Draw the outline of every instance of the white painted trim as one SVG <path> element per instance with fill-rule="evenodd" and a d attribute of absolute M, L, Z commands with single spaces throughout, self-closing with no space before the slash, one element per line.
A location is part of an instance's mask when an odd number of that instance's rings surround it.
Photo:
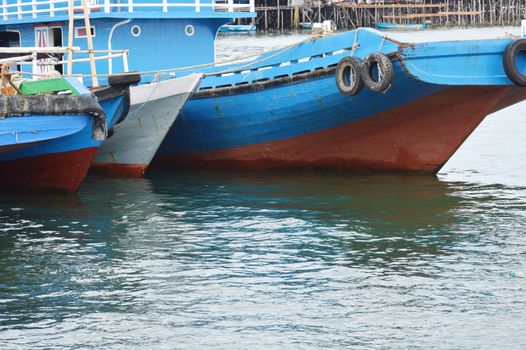
<path fill-rule="evenodd" d="M 113 25 L 108 38 L 108 44 L 107 42 L 108 51 L 111 52 L 112 50 L 112 38 L 115 31 L 118 27 L 126 24 L 132 21 L 130 20 L 132 19 L 128 19 L 117 23 L 114 25 Z M 112 58 L 110 58 L 108 62 L 108 72 L 109 74 L 113 74 L 112 69 Z"/>
<path fill-rule="evenodd" d="M 190 37 L 194 35 L 195 33 L 195 27 L 191 24 L 187 24 L 185 27 L 184 31 L 186 35 Z M 191 28 L 192 31 L 190 35 L 187 31 L 188 28 Z"/>
<path fill-rule="evenodd" d="M 110 3 L 109 0 L 104 0 L 102 5 L 95 0 L 90 0 L 88 6 L 93 12 L 98 11 L 103 11 L 109 14 L 113 9 L 116 12 L 124 12 L 133 13 L 134 9 L 140 11 L 141 8 L 157 8 L 163 12 L 168 12 L 168 8 L 179 7 L 193 7 L 195 12 L 201 12 L 201 8 L 212 8 L 213 12 L 224 12 L 225 9 L 228 12 L 255 12 L 255 0 L 249 0 L 249 4 L 236 4 L 231 0 L 227 0 L 227 3 L 202 3 L 201 0 L 196 0 L 186 3 L 180 3 L 175 0 L 162 0 L 158 3 L 141 2 L 135 2 L 131 0 L 121 3 Z M 31 0 L 25 1 L 19 0 L 13 3 L 8 3 L 7 0 L 2 0 L 0 7 L 0 16 L 4 21 L 8 21 L 10 17 L 17 17 L 19 20 L 25 18 L 25 15 L 29 15 L 33 18 L 38 18 L 40 13 L 42 17 L 54 17 L 62 12 L 67 13 L 68 9 L 68 0 Z M 80 5 L 76 5 L 73 10 L 81 10 L 84 8 Z M 16 11 L 8 12 L 12 8 L 16 8 Z M 24 8 L 32 8 L 29 10 L 21 10 Z M 46 8 L 36 8 L 43 5 Z M 171 3 L 167 1 L 176 1 Z"/>
<path fill-rule="evenodd" d="M 130 29 L 131 35 L 134 37 L 139 37 L 141 35 L 142 31 L 141 27 L 138 25 L 137 24 L 133 25 Z M 138 29 L 138 33 L 136 35 L 134 32 L 134 28 L 137 28 Z"/>
<path fill-rule="evenodd" d="M 151 82 L 151 83 L 130 87 L 131 105 L 136 106 L 148 102 L 184 93 L 193 93 L 197 88 L 203 76 L 202 74 L 195 74 L 195 73 L 183 77 Z"/>

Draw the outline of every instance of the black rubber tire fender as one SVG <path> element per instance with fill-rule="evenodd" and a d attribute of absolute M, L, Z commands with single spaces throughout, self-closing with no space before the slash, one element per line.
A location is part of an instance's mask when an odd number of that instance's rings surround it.
<path fill-rule="evenodd" d="M 357 58 L 352 56 L 348 56 L 342 58 L 338 63 L 335 74 L 336 82 L 337 86 L 339 90 L 343 95 L 354 96 L 361 92 L 364 86 L 364 83 L 362 77 L 362 62 Z"/>
<path fill-rule="evenodd" d="M 526 87 L 526 75 L 522 74 L 518 68 L 516 64 L 516 58 L 518 54 L 522 52 L 526 52 L 526 39 L 519 39 L 515 40 L 507 46 L 504 52 L 503 59 L 503 64 L 505 72 L 509 79 L 517 86 Z"/>
<path fill-rule="evenodd" d="M 394 70 L 393 65 L 389 57 L 381 53 L 377 52 L 368 55 L 362 62 L 362 78 L 365 85 L 373 92 L 384 92 L 391 86 L 394 76 Z M 378 78 L 376 78 L 373 70 L 376 66 L 379 71 Z"/>
<path fill-rule="evenodd" d="M 112 75 L 108 77 L 108 84 L 111 86 L 123 86 L 123 85 L 127 86 L 136 84 L 140 82 L 141 78 L 140 74 L 136 73 L 125 73 L 127 74 L 122 74 Z"/>

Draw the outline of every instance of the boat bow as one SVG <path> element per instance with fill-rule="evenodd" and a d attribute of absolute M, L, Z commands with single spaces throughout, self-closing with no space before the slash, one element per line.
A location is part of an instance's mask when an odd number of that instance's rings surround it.
<path fill-rule="evenodd" d="M 428 83 L 443 85 L 463 86 L 470 85 L 512 85 L 511 81 L 506 74 L 503 62 L 503 57 L 506 49 L 514 40 L 510 38 L 503 39 L 457 41 L 419 43 L 400 47 L 399 56 L 402 66 L 408 75 L 413 78 Z"/>

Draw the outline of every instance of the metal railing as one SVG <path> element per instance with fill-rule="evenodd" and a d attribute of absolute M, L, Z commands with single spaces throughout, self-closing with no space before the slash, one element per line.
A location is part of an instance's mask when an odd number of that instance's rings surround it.
<path fill-rule="evenodd" d="M 31 65 L 33 79 L 43 76 L 50 72 L 50 68 L 59 65 L 69 64 L 68 60 L 60 59 L 54 55 L 65 55 L 69 53 L 87 55 L 91 52 L 87 50 L 82 50 L 78 47 L 71 48 L 71 50 L 66 47 L 12 47 L 2 47 L 0 50 L 0 55 L 4 56 L 9 55 L 13 56 L 0 59 L 0 64 L 10 63 L 20 65 Z M 128 72 L 128 50 L 93 50 L 95 61 L 108 60 L 121 57 L 123 61 L 123 71 Z M 71 64 L 91 61 L 89 57 L 71 59 Z M 113 74 L 110 70 L 108 73 Z M 96 54 L 103 54 L 98 56 Z M 45 57 L 41 56 L 49 55 Z"/>
<path fill-rule="evenodd" d="M 132 13 L 136 11 L 156 11 L 165 13 L 177 11 L 184 11 L 201 12 L 202 9 L 214 12 L 255 12 L 255 0 L 195 0 L 192 2 L 184 2 L 188 0 L 153 0 L 161 2 L 154 2 L 150 0 L 125 0 L 117 2 L 114 0 L 90 0 L 89 5 L 90 11 L 94 13 L 121 13 L 125 12 Z M 68 15 L 68 0 L 1 0 L 0 10 L 0 20 L 7 21 L 11 19 L 19 19 L 45 17 L 54 17 L 60 15 Z M 74 6 L 75 13 L 83 13 L 83 7 L 81 1 L 76 0 Z"/>

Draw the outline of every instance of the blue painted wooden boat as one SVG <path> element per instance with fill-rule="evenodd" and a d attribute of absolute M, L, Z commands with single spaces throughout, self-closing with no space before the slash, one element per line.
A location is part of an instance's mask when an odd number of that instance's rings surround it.
<path fill-rule="evenodd" d="M 167 135 L 157 156 L 157 165 L 173 167 L 266 168 L 305 167 L 369 170 L 388 170 L 436 172 L 488 114 L 526 98 L 525 89 L 514 85 L 510 74 L 503 65 L 503 59 L 515 42 L 511 38 L 479 41 L 457 41 L 416 44 L 400 43 L 373 29 L 362 29 L 325 37 L 311 38 L 296 45 L 235 63 L 214 65 L 214 38 L 220 26 L 237 18 L 255 16 L 253 12 L 220 11 L 209 3 L 195 2 L 182 5 L 184 0 L 164 3 L 154 0 L 116 4 L 104 0 L 97 13 L 92 13 L 92 24 L 96 33 L 95 48 L 127 49 L 130 53 L 129 65 L 131 70 L 150 72 L 143 76 L 143 82 L 154 81 L 160 77 L 185 76 L 195 72 L 205 74 L 198 91 L 186 105 Z M 368 77 L 369 87 L 348 94 L 339 84 L 343 81 L 352 86 L 363 79 L 348 79 L 343 62 L 351 58 L 359 59 L 360 67 L 372 59 L 387 59 L 391 66 L 388 84 L 381 89 L 375 88 L 375 78 L 383 85 L 387 75 L 375 76 L 375 66 L 370 63 L 367 69 L 356 67 L 352 76 Z M 35 26 L 50 19 L 39 12 L 32 17 L 22 13 L 22 20 L 14 16 L 4 27 L 8 30 L 20 30 L 22 42 L 35 40 Z M 514 62 L 520 72 L 526 63 L 517 58 Z M 83 43 L 75 39 L 74 45 L 84 48 Z M 118 69 L 120 62 L 114 62 L 113 69 Z M 108 66 L 98 63 L 102 71 Z M 75 72 L 88 72 L 86 67 Z M 179 54 L 182 47 L 186 55 Z"/>
<path fill-rule="evenodd" d="M 53 190 L 75 192 L 80 186 L 99 147 L 106 137 L 108 127 L 112 127 L 117 121 L 123 119 L 128 109 L 127 87 L 105 87 L 97 89 L 94 93 L 72 78 L 65 78 L 75 93 L 71 95 L 36 95 L 0 96 L 2 119 L 0 119 L 0 187 L 10 189 L 37 190 Z M 18 108 L 22 104 L 26 105 L 22 109 Z"/>
<path fill-rule="evenodd" d="M 203 76 L 196 74 L 191 74 L 178 78 L 173 78 L 157 82 L 132 87 L 130 97 L 133 102 L 130 107 L 130 112 L 124 121 L 114 127 L 114 135 L 102 144 L 92 165 L 92 170 L 101 173 L 117 176 L 130 176 L 135 177 L 143 175 L 151 162 L 165 136 L 190 96 L 197 88 Z"/>
<path fill-rule="evenodd" d="M 428 24 L 415 24 L 409 23 L 405 24 L 395 23 L 378 22 L 374 24 L 374 27 L 379 30 L 421 30 L 426 29 L 428 28 Z"/>
<path fill-rule="evenodd" d="M 115 59 L 96 61 L 96 72 L 106 74 L 119 73 L 129 71 L 154 71 L 175 66 L 191 66 L 210 63 L 215 57 L 214 41 L 219 28 L 240 18 L 255 18 L 254 0 L 217 1 L 213 0 L 128 0 L 122 1 L 100 0 L 89 2 L 93 46 L 97 50 L 108 50 L 131 53 L 125 60 Z M 131 87 L 132 111 L 126 122 L 119 125 L 118 130 L 121 134 L 136 135 L 124 139 L 129 144 L 116 146 L 113 141 L 104 144 L 94 165 L 100 170 L 117 175 L 141 175 L 148 166 L 151 155 L 156 151 L 173 122 L 191 94 L 199 84 L 200 76 L 196 76 L 192 79 L 183 79 L 186 85 L 175 90 L 173 94 L 159 93 L 164 85 L 180 85 L 181 81 L 165 82 L 177 78 L 175 73 L 154 72 L 142 76 L 141 87 Z M 58 4 L 51 0 L 41 0 L 36 8 L 31 0 L 5 0 L 6 6 L 0 6 L 0 41 L 16 47 L 47 46 L 52 47 L 67 42 L 68 35 L 74 39 L 72 45 L 84 51 L 88 49 L 86 41 L 87 32 L 83 20 L 75 19 L 73 34 L 68 32 L 68 2 Z M 90 65 L 84 53 L 85 62 L 74 64 L 73 74 L 84 74 L 85 81 L 89 84 Z M 74 12 L 82 16 L 83 8 L 80 0 L 73 0 Z M 57 67 L 65 73 L 69 68 L 65 62 Z M 34 73 L 31 66 L 23 66 L 22 70 Z M 123 132 L 127 124 L 135 129 Z M 107 82 L 102 76 L 99 80 L 103 84 Z M 144 88 L 149 88 L 149 92 L 144 93 Z M 144 136 L 151 135 L 151 140 Z"/>
<path fill-rule="evenodd" d="M 109 0 L 102 0 L 89 3 L 94 48 L 98 50 L 130 51 L 126 62 L 119 59 L 97 61 L 96 71 L 112 74 L 127 71 L 126 65 L 133 71 L 143 72 L 176 67 L 193 66 L 213 62 L 215 55 L 214 41 L 219 28 L 240 18 L 253 18 L 257 15 L 254 10 L 254 0 L 245 3 L 240 0 L 229 1 L 201 0 L 128 0 L 117 2 Z M 35 10 L 32 0 L 6 0 L 7 7 L 0 6 L 0 38 L 12 46 L 28 47 L 39 46 L 56 46 L 55 40 L 67 43 L 68 31 L 68 22 L 67 2 L 58 6 L 51 0 L 41 0 Z M 74 26 L 73 46 L 87 51 L 86 34 L 83 20 L 77 19 Z M 74 73 L 89 73 L 89 62 L 76 63 L 73 68 Z M 156 79 L 156 74 L 141 75 L 142 83 L 148 83 Z M 80 0 L 74 0 L 74 13 L 82 14 L 83 8 Z M 69 64 L 63 63 L 62 70 L 66 72 Z M 22 67 L 29 72 L 32 67 Z M 103 78 L 100 83 L 105 83 Z"/>
<path fill-rule="evenodd" d="M 526 89 L 513 85 L 503 66 L 503 56 L 513 39 L 481 40 L 415 44 L 399 43 L 372 29 L 362 29 L 302 43 L 295 47 L 269 53 L 247 62 L 204 69 L 207 75 L 198 92 L 187 104 L 162 146 L 156 164 L 162 166 L 258 169 L 265 168 L 300 167 L 437 172 L 468 136 L 488 114 L 526 98 Z M 362 60 L 379 51 L 391 59 L 394 70 L 394 77 L 388 89 L 380 93 L 365 89 L 354 96 L 341 95 L 335 80 L 335 71 L 340 60 L 351 55 Z M 526 69 L 526 62 L 520 62 L 521 70 Z"/>
<path fill-rule="evenodd" d="M 224 33 L 245 33 L 256 32 L 256 26 L 252 24 L 244 25 L 237 25 L 227 24 L 225 25 L 224 25 L 219 28 L 219 32 Z"/>

